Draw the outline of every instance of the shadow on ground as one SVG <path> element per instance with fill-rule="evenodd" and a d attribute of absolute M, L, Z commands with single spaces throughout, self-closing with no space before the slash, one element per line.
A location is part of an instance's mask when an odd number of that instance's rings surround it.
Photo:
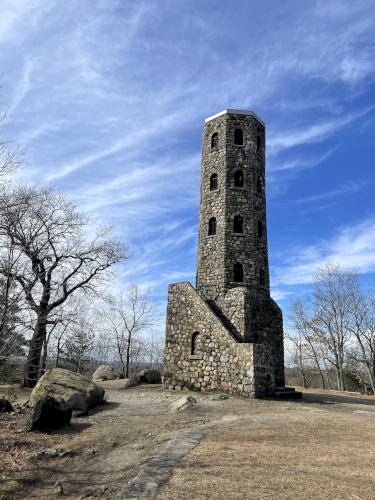
<path fill-rule="evenodd" d="M 343 404 L 362 405 L 373 407 L 375 412 L 375 400 L 364 397 L 356 397 L 348 395 L 344 395 L 325 393 L 315 393 L 303 392 L 303 402 L 310 403 L 331 404 L 335 404 L 339 403 Z"/>

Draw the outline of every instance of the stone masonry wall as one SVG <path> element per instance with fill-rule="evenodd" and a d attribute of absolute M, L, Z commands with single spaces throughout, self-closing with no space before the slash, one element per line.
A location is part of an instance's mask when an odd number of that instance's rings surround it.
<path fill-rule="evenodd" d="M 197 290 L 208 300 L 217 301 L 223 291 L 225 260 L 225 203 L 227 187 L 225 172 L 226 158 L 226 116 L 218 117 L 214 124 L 208 123 L 205 128 L 203 135 L 200 192 L 200 209 L 197 266 Z M 211 217 L 216 217 L 217 227 L 215 235 L 208 235 L 208 223 Z M 218 188 L 210 191 L 210 179 L 213 174 L 218 174 Z M 214 133 L 218 133 L 218 147 L 211 150 L 211 138 Z"/>
<path fill-rule="evenodd" d="M 205 301 L 194 289 L 190 283 L 178 283 L 169 286 L 168 297 L 167 324 L 164 375 L 164 385 L 169 388 L 176 389 L 188 388 L 198 390 L 220 390 L 248 397 L 259 397 L 269 395 L 274 385 L 270 363 L 272 358 L 270 345 L 266 343 L 245 343 L 231 334 Z M 197 332 L 195 354 L 191 353 L 193 335 Z"/>

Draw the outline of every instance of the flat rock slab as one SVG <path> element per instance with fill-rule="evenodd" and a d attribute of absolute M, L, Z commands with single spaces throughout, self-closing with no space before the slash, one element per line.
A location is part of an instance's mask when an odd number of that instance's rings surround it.
<path fill-rule="evenodd" d="M 117 500 L 126 499 L 151 498 L 155 496 L 160 488 L 170 479 L 174 468 L 186 455 L 192 451 L 209 432 L 213 428 L 220 424 L 223 420 L 216 420 L 200 426 L 181 431 L 177 433 L 175 438 L 166 445 L 157 456 L 151 459 L 134 479 L 130 481 L 126 487 L 115 497 Z"/>

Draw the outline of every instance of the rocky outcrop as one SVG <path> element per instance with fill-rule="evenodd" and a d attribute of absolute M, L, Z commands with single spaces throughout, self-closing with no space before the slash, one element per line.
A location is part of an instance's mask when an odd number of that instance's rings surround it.
<path fill-rule="evenodd" d="M 34 407 L 40 399 L 46 396 L 51 396 L 55 398 L 60 398 L 65 401 L 70 409 L 84 412 L 103 402 L 105 391 L 89 379 L 81 375 L 77 374 L 65 369 L 55 368 L 46 372 L 41 378 L 33 390 L 30 397 L 29 404 Z"/>
<path fill-rule="evenodd" d="M 162 380 L 160 371 L 155 369 L 146 369 L 137 373 L 136 378 L 135 376 L 136 382 L 136 383 L 141 384 L 143 383 L 148 384 L 161 384 Z"/>
<path fill-rule="evenodd" d="M 116 378 L 113 368 L 107 365 L 100 365 L 95 371 L 92 376 L 92 380 L 94 381 L 113 380 Z"/>
<path fill-rule="evenodd" d="M 63 399 L 49 396 L 44 396 L 38 400 L 27 423 L 27 430 L 31 431 L 33 430 L 42 431 L 60 428 L 69 424 L 72 416 L 72 410 Z"/>

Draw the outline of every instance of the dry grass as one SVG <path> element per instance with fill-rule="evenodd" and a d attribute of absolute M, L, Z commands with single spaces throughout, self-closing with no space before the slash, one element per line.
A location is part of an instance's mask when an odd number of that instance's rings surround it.
<path fill-rule="evenodd" d="M 374 499 L 375 492 L 375 413 L 368 415 L 344 414 L 322 410 L 317 412 L 316 407 L 303 408 L 299 405 L 294 409 L 277 413 L 271 412 L 264 418 L 245 418 L 238 422 L 230 423 L 216 430 L 187 457 L 175 471 L 171 482 L 159 494 L 158 499 L 243 499 Z"/>

